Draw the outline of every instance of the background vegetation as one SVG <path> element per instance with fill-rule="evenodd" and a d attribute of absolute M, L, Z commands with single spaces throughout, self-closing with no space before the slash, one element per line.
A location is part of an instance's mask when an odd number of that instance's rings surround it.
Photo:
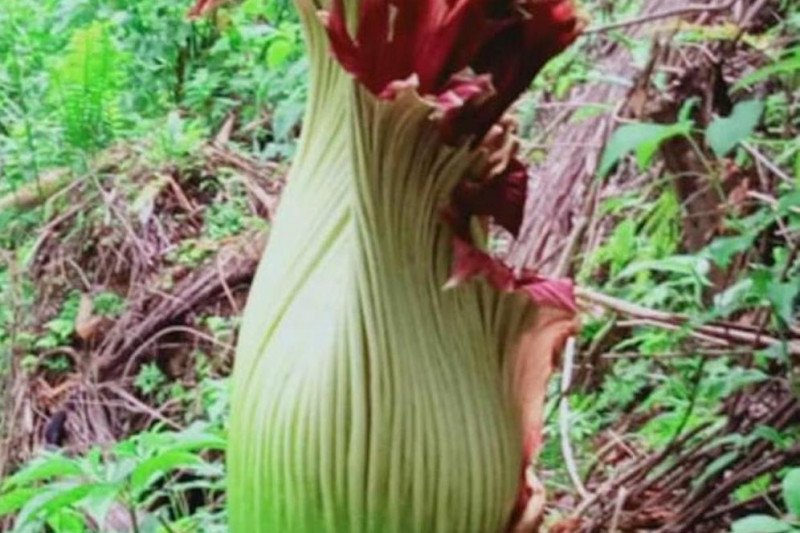
<path fill-rule="evenodd" d="M 300 131 L 308 71 L 299 26 L 289 0 L 246 0 L 199 22 L 185 20 L 187 5 L 166 0 L 5 0 L 0 6 L 0 378 L 5 396 L 0 415 L 0 531 L 225 531 L 224 461 L 227 384 L 239 313 Z M 789 0 L 720 2 L 727 9 L 688 10 L 682 22 L 662 16 L 646 27 L 614 24 L 635 18 L 648 2 L 582 1 L 592 31 L 546 69 L 516 109 L 528 156 L 547 176 L 547 154 L 588 121 L 606 115 L 612 125 L 600 146 L 573 145 L 574 160 L 592 168 L 581 189 L 574 245 L 563 264 L 581 285 L 585 328 L 549 398 L 547 442 L 538 466 L 550 496 L 547 525 L 561 531 L 658 529 L 685 531 L 800 531 L 800 470 L 798 385 L 800 322 L 800 5 Z M 625 103 L 592 97 L 597 86 L 623 87 Z M 630 69 L 617 72 L 604 59 L 617 57 Z"/>

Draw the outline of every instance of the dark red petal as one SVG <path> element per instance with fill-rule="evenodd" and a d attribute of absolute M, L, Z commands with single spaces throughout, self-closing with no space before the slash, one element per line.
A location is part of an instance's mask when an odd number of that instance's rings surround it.
<path fill-rule="evenodd" d="M 461 118 L 464 114 L 464 108 L 478 108 L 495 95 L 495 91 L 489 75 L 478 75 L 466 70 L 453 76 L 448 83 L 434 99 L 439 110 L 435 117 L 439 122 L 440 131 L 445 142 L 455 145 L 461 141 L 465 136 Z"/>
<path fill-rule="evenodd" d="M 467 136 L 473 136 L 478 143 L 510 105 L 528 86 L 533 78 L 548 60 L 566 47 L 577 36 L 577 21 L 570 0 L 362 0 L 359 7 L 358 27 L 354 39 L 347 30 L 343 0 L 335 0 L 326 22 L 333 52 L 339 63 L 375 95 L 391 95 L 393 91 L 386 89 L 395 81 L 417 76 L 419 93 L 443 104 L 441 125 L 447 142 L 455 143 Z M 496 91 L 490 98 L 485 92 L 457 77 L 465 68 L 471 68 L 484 89 L 491 81 Z"/>
<path fill-rule="evenodd" d="M 347 30 L 343 0 L 333 0 L 331 12 L 323 13 L 323 23 L 326 27 L 331 45 L 331 49 L 334 55 L 344 69 L 356 75 L 360 67 L 357 47 Z"/>
<path fill-rule="evenodd" d="M 518 159 L 512 159 L 502 173 L 483 182 L 461 182 L 455 189 L 453 195 L 453 202 L 458 210 L 466 215 L 491 216 L 497 224 L 504 228 L 516 237 L 522 224 L 528 185 L 528 176 L 527 169 Z"/>
<path fill-rule="evenodd" d="M 463 119 L 464 126 L 473 128 L 475 136 L 482 137 L 510 106 L 529 86 L 532 80 L 548 61 L 569 45 L 577 36 L 578 20 L 568 0 L 531 0 L 524 6 L 529 15 L 518 19 L 515 23 L 506 27 L 483 45 L 477 55 L 470 63 L 476 72 L 491 74 L 498 95 L 479 110 L 466 110 L 472 115 Z"/>

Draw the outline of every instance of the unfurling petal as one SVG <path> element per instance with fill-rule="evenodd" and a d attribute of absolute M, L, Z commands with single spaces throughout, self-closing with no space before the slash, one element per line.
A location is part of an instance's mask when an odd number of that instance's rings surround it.
<path fill-rule="evenodd" d="M 334 0 L 331 10 L 323 16 L 333 53 L 342 66 L 375 95 L 390 97 L 386 89 L 395 81 L 417 76 L 420 94 L 440 104 L 446 139 L 454 143 L 464 136 L 483 137 L 511 104 L 528 86 L 536 74 L 549 60 L 572 42 L 578 34 L 578 21 L 569 0 L 366 0 L 360 2 L 357 28 L 353 37 L 347 27 L 343 0 Z M 479 84 L 470 84 L 462 75 L 466 68 Z M 459 108 L 463 117 L 453 118 Z M 458 136 L 453 130 L 453 125 L 459 125 Z"/>

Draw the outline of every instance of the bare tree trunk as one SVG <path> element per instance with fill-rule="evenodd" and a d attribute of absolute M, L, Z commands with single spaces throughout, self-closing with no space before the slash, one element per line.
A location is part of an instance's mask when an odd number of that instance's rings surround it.
<path fill-rule="evenodd" d="M 569 121 L 573 113 L 561 117 L 562 122 L 552 137 L 547 159 L 534 171 L 524 221 L 519 238 L 511 251 L 508 259 L 516 268 L 531 267 L 546 275 L 567 275 L 569 260 L 585 228 L 587 218 L 593 208 L 594 196 L 592 181 L 605 144 L 614 128 L 615 118 L 636 85 L 626 84 L 624 80 L 636 80 L 640 74 L 628 49 L 616 43 L 612 43 L 599 50 L 598 70 L 605 74 L 604 80 L 581 87 L 571 99 L 570 104 L 610 104 L 613 110 L 577 123 Z M 696 3 L 685 0 L 647 0 L 643 16 L 681 8 Z M 640 36 L 653 29 L 651 25 L 637 25 L 629 30 L 631 36 Z"/>

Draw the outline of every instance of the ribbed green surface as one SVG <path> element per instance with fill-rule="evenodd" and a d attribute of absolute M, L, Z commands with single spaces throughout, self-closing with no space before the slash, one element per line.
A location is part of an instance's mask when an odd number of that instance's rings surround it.
<path fill-rule="evenodd" d="M 312 15 L 309 34 L 315 77 L 300 150 L 245 312 L 235 369 L 228 464 L 231 531 L 235 533 L 290 532 L 498 532 L 506 524 L 516 493 L 521 457 L 519 417 L 505 385 L 504 361 L 519 333 L 532 317 L 524 302 L 497 294 L 479 281 L 442 292 L 451 267 L 451 234 L 440 218 L 451 187 L 469 167 L 480 164 L 473 155 L 442 147 L 424 104 L 409 96 L 384 104 L 359 90 L 328 56 L 324 35 Z"/>

